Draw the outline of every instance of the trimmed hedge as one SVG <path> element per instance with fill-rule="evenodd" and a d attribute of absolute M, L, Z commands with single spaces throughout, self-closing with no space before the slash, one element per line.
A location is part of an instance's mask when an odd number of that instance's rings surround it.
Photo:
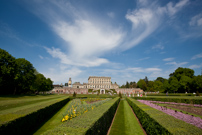
<path fill-rule="evenodd" d="M 44 108 L 38 110 L 27 115 L 16 119 L 5 124 L 1 125 L 0 130 L 0 134 L 3 135 L 20 134 L 32 134 L 29 132 L 32 132 L 44 122 L 52 116 L 62 107 L 68 102 L 70 101 L 70 98 L 67 98 L 63 100 L 55 103 Z"/>
<path fill-rule="evenodd" d="M 198 128 L 195 126 L 187 123 L 174 117 L 162 112 L 144 104 L 137 101 L 131 98 L 127 98 L 127 100 L 129 104 L 130 105 L 137 116 L 140 122 L 148 135 L 163 135 L 168 134 L 185 135 L 196 134 L 200 134 L 202 133 L 202 129 Z"/>
<path fill-rule="evenodd" d="M 109 128 L 111 124 L 113 118 L 115 114 L 117 108 L 120 101 L 120 98 L 118 97 L 109 101 L 98 107 L 93 110 L 90 111 L 64 123 L 57 127 L 44 133 L 46 135 L 54 134 L 59 135 L 63 134 L 70 135 L 76 134 L 77 135 L 81 134 L 96 135 L 102 135 L 107 134 Z"/>
<path fill-rule="evenodd" d="M 137 99 L 144 100 L 156 101 L 169 102 L 181 103 L 194 104 L 202 104 L 202 99 L 194 99 L 180 98 L 162 98 L 148 97 L 132 97 L 137 100 Z"/>

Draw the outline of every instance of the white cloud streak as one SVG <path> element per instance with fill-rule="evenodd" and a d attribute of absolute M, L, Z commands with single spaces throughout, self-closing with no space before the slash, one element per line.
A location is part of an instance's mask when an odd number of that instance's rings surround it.
<path fill-rule="evenodd" d="M 166 58 L 164 59 L 162 60 L 164 61 L 172 61 L 176 58 Z"/>
<path fill-rule="evenodd" d="M 198 65 L 192 65 L 188 67 L 192 69 L 202 68 L 202 63 Z"/>
<path fill-rule="evenodd" d="M 189 23 L 190 26 L 202 26 L 202 13 L 201 13 L 197 15 L 196 15 L 193 17 L 191 19 Z"/>
<path fill-rule="evenodd" d="M 198 54 L 192 57 L 191 60 L 198 59 L 198 58 L 202 58 L 202 53 Z"/>

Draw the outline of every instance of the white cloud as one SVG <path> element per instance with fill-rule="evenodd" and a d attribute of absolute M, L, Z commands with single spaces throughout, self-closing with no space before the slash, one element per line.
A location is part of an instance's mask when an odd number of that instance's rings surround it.
<path fill-rule="evenodd" d="M 198 54 L 192 57 L 191 60 L 198 59 L 198 58 L 202 58 L 202 53 Z"/>
<path fill-rule="evenodd" d="M 173 65 L 177 67 L 178 67 L 188 64 L 188 62 L 183 62 L 179 63 L 175 62 L 169 62 L 164 65 Z"/>
<path fill-rule="evenodd" d="M 202 26 L 202 13 L 201 13 L 197 15 L 196 15 L 193 17 L 191 19 L 189 23 L 190 26 Z"/>
<path fill-rule="evenodd" d="M 192 69 L 202 68 L 202 63 L 198 65 L 192 65 L 188 67 Z"/>
<path fill-rule="evenodd" d="M 44 57 L 40 55 L 39 56 L 40 59 L 44 59 Z"/>
<path fill-rule="evenodd" d="M 151 48 L 154 49 L 158 49 L 163 50 L 164 48 L 164 46 L 160 44 L 156 44 L 158 45 L 155 45 Z"/>
<path fill-rule="evenodd" d="M 146 57 L 144 58 L 138 59 L 138 61 L 142 61 L 145 60 L 150 59 L 150 57 Z"/>
<path fill-rule="evenodd" d="M 175 15 L 175 14 L 185 6 L 188 4 L 189 0 L 180 0 L 178 3 L 174 4 L 172 3 L 174 2 L 169 2 L 166 7 L 167 13 L 171 16 Z"/>
<path fill-rule="evenodd" d="M 172 61 L 176 58 L 166 58 L 164 59 L 162 60 L 164 61 Z"/>

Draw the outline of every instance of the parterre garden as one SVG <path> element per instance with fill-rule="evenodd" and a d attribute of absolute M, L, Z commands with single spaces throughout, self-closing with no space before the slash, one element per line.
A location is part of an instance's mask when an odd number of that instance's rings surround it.
<path fill-rule="evenodd" d="M 9 97 L 0 97 L 0 134 L 42 134 L 46 135 L 53 134 L 67 135 L 80 134 L 104 135 L 105 134 L 116 135 L 120 134 L 133 135 L 149 134 L 154 135 L 159 134 L 183 134 L 181 135 L 190 134 L 202 134 L 202 98 L 192 97 L 160 96 L 136 97 L 125 97 L 120 99 L 118 96 L 102 95 L 92 95 L 79 95 L 75 98 L 70 95 L 48 95 Z"/>

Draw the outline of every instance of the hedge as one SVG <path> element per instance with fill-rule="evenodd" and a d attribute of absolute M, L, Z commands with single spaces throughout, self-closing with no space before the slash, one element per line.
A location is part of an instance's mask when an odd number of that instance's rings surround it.
<path fill-rule="evenodd" d="M 181 98 L 162 98 L 148 97 L 132 97 L 135 99 L 147 100 L 154 101 L 171 102 L 181 103 L 194 104 L 202 104 L 202 99 L 195 99 Z"/>
<path fill-rule="evenodd" d="M 119 101 L 120 103 L 120 99 L 121 98 L 117 97 L 105 103 L 98 107 L 93 110 L 89 111 L 86 113 L 79 116 L 60 125 L 52 130 L 50 130 L 44 133 L 44 135 L 48 135 L 52 134 L 56 135 L 56 134 L 60 135 L 62 134 L 71 135 L 75 134 L 77 135 L 81 134 L 96 135 L 102 135 L 107 134 L 108 130 L 110 126 L 115 113 L 118 106 Z"/>
<path fill-rule="evenodd" d="M 137 116 L 140 122 L 148 135 L 161 135 L 168 134 L 185 135 L 196 134 L 200 134 L 202 133 L 202 129 L 198 128 L 195 126 L 187 123 L 174 117 L 162 112 L 144 104 L 139 102 L 134 99 L 130 98 L 127 98 L 127 100 L 129 104 L 130 105 Z"/>
<path fill-rule="evenodd" d="M 3 135 L 20 134 L 30 134 L 44 122 L 50 118 L 52 116 L 61 108 L 69 101 L 70 101 L 70 98 L 67 98 L 63 100 L 55 103 L 46 107 L 33 112 L 22 117 L 16 119 L 0 126 L 0 134 Z"/>

